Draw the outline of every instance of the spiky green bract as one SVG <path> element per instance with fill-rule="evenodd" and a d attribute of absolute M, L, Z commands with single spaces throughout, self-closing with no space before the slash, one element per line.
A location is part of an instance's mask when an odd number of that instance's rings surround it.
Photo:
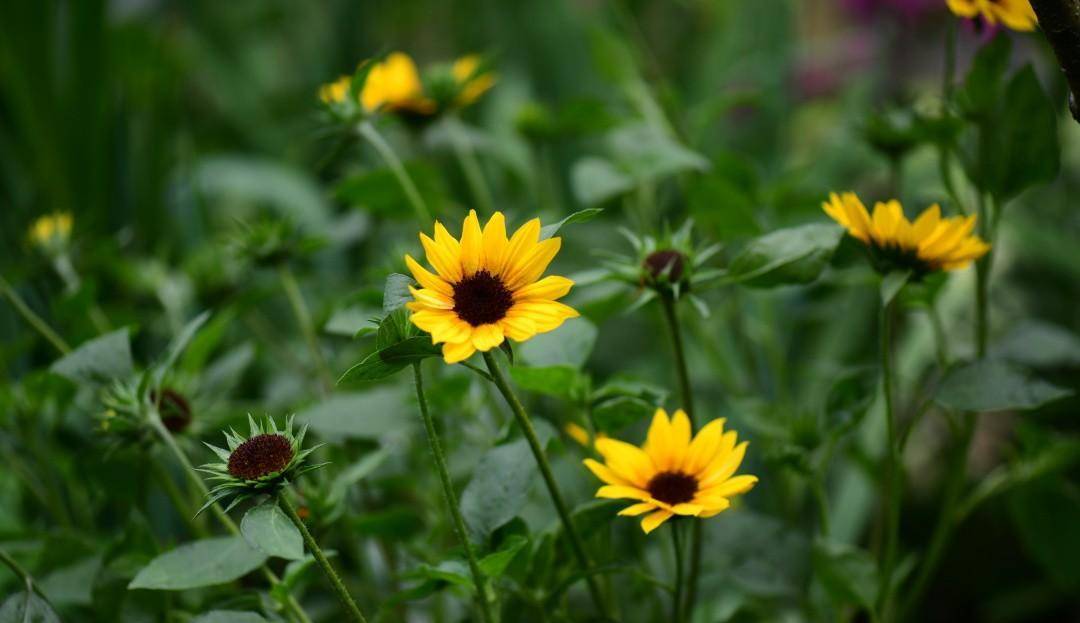
<path fill-rule="evenodd" d="M 307 424 L 294 434 L 293 429 L 293 415 L 287 418 L 284 428 L 280 429 L 272 418 L 268 417 L 262 422 L 258 422 L 249 414 L 249 435 L 245 437 L 231 429 L 225 433 L 227 449 L 205 444 L 222 461 L 205 464 L 199 470 L 210 475 L 208 480 L 218 483 L 210 491 L 207 502 L 199 510 L 196 516 L 219 501 L 231 498 L 224 511 L 230 510 L 242 501 L 258 496 L 276 494 L 283 488 L 304 474 L 323 467 L 328 463 L 306 465 L 306 458 L 323 444 L 302 450 L 303 441 L 307 430 Z M 287 440 L 291 449 L 291 456 L 284 466 L 250 479 L 234 476 L 229 469 L 230 460 L 239 447 L 261 435 L 279 436 Z"/>
<path fill-rule="evenodd" d="M 605 258 L 606 278 L 624 282 L 641 288 L 641 294 L 631 309 L 636 309 L 659 296 L 676 299 L 688 297 L 703 316 L 709 315 L 704 302 L 696 294 L 706 288 L 709 282 L 722 275 L 722 271 L 705 268 L 705 263 L 721 249 L 721 245 L 715 244 L 699 248 L 694 245 L 692 234 L 693 222 L 688 220 L 676 231 L 665 230 L 661 236 L 639 235 L 625 229 L 619 230 L 630 242 L 634 249 L 634 256 L 612 254 Z"/>

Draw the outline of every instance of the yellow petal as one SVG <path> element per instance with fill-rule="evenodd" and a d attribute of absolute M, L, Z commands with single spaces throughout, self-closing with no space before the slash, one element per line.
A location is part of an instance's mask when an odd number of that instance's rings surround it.
<path fill-rule="evenodd" d="M 415 301 L 419 302 L 426 306 L 437 309 L 451 310 L 454 306 L 454 300 L 450 297 L 448 297 L 433 290 L 423 289 L 419 289 L 409 286 L 409 290 Z"/>
<path fill-rule="evenodd" d="M 697 493 L 704 498 L 716 497 L 729 498 L 746 492 L 753 488 L 758 481 L 757 476 L 747 475 L 738 475 L 730 478 L 720 483 L 703 489 Z"/>
<path fill-rule="evenodd" d="M 674 515 L 672 512 L 667 510 L 659 510 L 643 518 L 641 526 L 646 535 L 650 533 Z"/>
<path fill-rule="evenodd" d="M 674 413 L 671 419 L 671 469 L 681 469 L 684 460 L 687 453 L 691 437 L 691 423 L 688 416 L 682 409 L 678 409 Z"/>
<path fill-rule="evenodd" d="M 535 244 L 531 251 L 505 266 L 503 271 L 505 284 L 512 292 L 538 280 L 545 271 L 550 263 L 561 248 L 561 238 L 551 238 Z"/>
<path fill-rule="evenodd" d="M 500 274 L 503 259 L 508 243 L 505 226 L 505 216 L 500 212 L 495 212 L 484 227 L 482 234 L 483 256 L 481 265 L 494 275 Z"/>
<path fill-rule="evenodd" d="M 683 470 L 692 475 L 696 475 L 704 469 L 715 457 L 720 446 L 725 422 L 724 417 L 712 421 L 705 425 L 696 435 L 690 445 L 683 466 Z"/>
<path fill-rule="evenodd" d="M 566 295 L 574 284 L 573 281 L 565 277 L 557 276 L 552 276 L 545 277 L 513 292 L 513 300 L 539 299 L 554 300 Z"/>
<path fill-rule="evenodd" d="M 462 278 L 460 261 L 457 253 L 446 246 L 437 242 L 421 232 L 420 239 L 429 263 L 436 271 L 439 277 L 451 283 L 459 282 Z"/>
<path fill-rule="evenodd" d="M 448 322 L 443 323 L 431 330 L 432 342 L 435 344 L 446 342 L 452 342 L 456 343 L 467 342 L 471 340 L 473 329 L 471 325 L 459 319 L 455 319 Z"/>
<path fill-rule="evenodd" d="M 650 496 L 647 492 L 632 486 L 607 485 L 599 488 L 595 497 L 609 499 L 624 499 L 647 500 Z"/>
<path fill-rule="evenodd" d="M 505 250 L 501 264 L 498 268 L 498 276 L 503 277 L 505 282 L 505 277 L 510 267 L 518 265 L 533 249 L 536 245 L 541 228 L 539 218 L 534 218 L 527 222 L 516 231 L 511 237 Z"/>
<path fill-rule="evenodd" d="M 647 502 L 643 502 L 628 507 L 618 512 L 618 516 L 636 516 L 655 510 L 656 507 L 652 504 Z"/>
<path fill-rule="evenodd" d="M 697 516 L 706 509 L 703 506 L 691 503 L 683 503 L 672 506 L 671 510 L 677 515 L 690 516 Z"/>
<path fill-rule="evenodd" d="M 647 434 L 644 450 L 651 458 L 657 471 L 666 471 L 671 469 L 672 457 L 671 441 L 672 437 L 670 421 L 665 410 L 658 408 L 655 412 Z"/>
<path fill-rule="evenodd" d="M 577 311 L 561 303 L 553 301 L 530 299 L 530 300 L 517 302 L 507 313 L 507 318 L 517 318 L 521 317 L 530 319 L 535 324 L 535 332 L 540 333 L 550 331 L 561 325 L 567 319 L 579 316 Z"/>
<path fill-rule="evenodd" d="M 426 289 L 433 290 L 449 297 L 453 297 L 453 290 L 452 286 L 441 278 L 425 269 L 415 260 L 410 256 L 406 254 L 405 259 L 408 268 L 419 284 Z"/>
<path fill-rule="evenodd" d="M 524 341 L 532 337 L 536 334 L 536 324 L 532 319 L 522 316 L 511 316 L 509 315 L 498 322 L 502 327 L 505 335 L 511 339 L 520 342 Z"/>
<path fill-rule="evenodd" d="M 726 510 L 730 507 L 730 502 L 727 500 L 722 500 L 721 502 L 716 504 L 713 506 L 706 509 L 697 516 L 702 519 L 703 519 L 712 517 Z"/>
<path fill-rule="evenodd" d="M 452 312 L 444 310 L 435 310 L 426 308 L 419 311 L 415 311 L 410 315 L 410 319 L 413 324 L 422 330 L 430 333 L 443 327 L 444 325 L 453 324 L 457 319 L 456 315 Z"/>
<path fill-rule="evenodd" d="M 460 243 L 460 254 L 463 276 L 470 276 L 477 272 L 481 267 L 483 251 L 483 236 L 475 210 L 470 210 L 468 215 L 464 221 Z"/>
<path fill-rule="evenodd" d="M 481 352 L 485 352 L 500 345 L 504 339 L 504 335 L 500 324 L 485 324 L 473 328 L 472 334 L 472 343 L 475 348 Z"/>
<path fill-rule="evenodd" d="M 732 452 L 722 457 L 715 461 L 703 472 L 699 485 L 702 490 L 706 490 L 712 486 L 720 483 L 732 476 L 741 464 L 748 444 L 747 442 L 742 442 L 733 449 Z"/>
<path fill-rule="evenodd" d="M 588 469 L 602 481 L 609 485 L 626 486 L 630 484 L 629 481 L 619 476 L 613 471 L 601 463 L 593 459 L 585 459 L 583 462 Z M 588 438 L 586 433 L 585 441 L 579 442 L 583 445 L 587 444 Z"/>
<path fill-rule="evenodd" d="M 443 347 L 444 360 L 447 364 L 451 364 L 459 362 L 469 358 L 475 351 L 471 340 L 459 343 L 446 343 Z"/>
<path fill-rule="evenodd" d="M 598 452 L 603 456 L 608 467 L 620 477 L 638 487 L 645 487 L 657 470 L 648 454 L 638 447 L 618 440 L 608 438 L 606 439 L 597 439 L 595 445 Z"/>

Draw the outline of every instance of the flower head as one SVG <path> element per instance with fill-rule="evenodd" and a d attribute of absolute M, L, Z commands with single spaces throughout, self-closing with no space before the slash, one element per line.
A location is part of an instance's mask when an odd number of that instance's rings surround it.
<path fill-rule="evenodd" d="M 946 0 L 951 12 L 958 16 L 972 19 L 981 17 L 987 23 L 992 26 L 1000 24 L 1017 31 L 1033 31 L 1037 25 L 1037 18 L 1029 0 Z"/>
<path fill-rule="evenodd" d="M 495 84 L 495 75 L 483 68 L 481 56 L 475 54 L 471 54 L 459 58 L 452 64 L 451 71 L 457 89 L 455 103 L 460 106 L 468 106 L 475 102 Z"/>
<path fill-rule="evenodd" d="M 640 525 L 647 534 L 674 516 L 712 517 L 730 507 L 730 498 L 748 491 L 757 483 L 757 476 L 735 474 L 745 455 L 747 442 L 737 443 L 737 434 L 733 431 L 723 432 L 724 419 L 714 420 L 701 429 L 696 436 L 692 436 L 690 420 L 682 410 L 677 410 L 670 419 L 664 409 L 656 409 L 644 446 L 640 447 L 610 438 L 596 440 L 596 449 L 604 459 L 604 463 L 588 458 L 583 462 L 604 484 L 595 495 L 600 498 L 636 500 L 634 504 L 620 511 L 619 515 L 636 516 L 648 513 Z"/>
<path fill-rule="evenodd" d="M 219 483 L 211 490 L 208 500 L 200 512 L 223 498 L 234 496 L 226 511 L 245 499 L 259 495 L 272 495 L 302 475 L 326 464 L 307 465 L 305 460 L 318 446 L 302 450 L 306 426 L 293 435 L 293 416 L 287 418 L 285 428 L 279 431 L 273 419 L 267 418 L 264 423 L 258 423 L 249 415 L 250 434 L 246 438 L 231 430 L 225 434 L 228 450 L 206 444 L 222 462 L 205 464 L 201 469 Z"/>
<path fill-rule="evenodd" d="M 59 252 L 64 250 L 69 242 L 73 223 L 72 215 L 67 212 L 59 212 L 53 214 L 41 216 L 31 225 L 29 232 L 30 241 L 39 248 L 47 252 Z"/>
<path fill-rule="evenodd" d="M 923 211 L 913 222 L 908 221 L 899 202 L 895 200 L 875 204 L 872 217 L 855 193 L 840 194 L 832 193 L 828 201 L 823 203 L 823 209 L 832 218 L 845 227 L 849 234 L 867 246 L 876 269 L 883 273 L 898 269 L 914 271 L 916 277 L 940 270 L 954 270 L 963 268 L 989 251 L 991 246 L 972 233 L 977 217 L 942 217 L 937 203 Z"/>
<path fill-rule="evenodd" d="M 414 300 L 407 304 L 413 325 L 431 334 L 433 343 L 443 343 L 443 355 L 447 364 L 463 361 L 477 351 L 487 351 L 498 346 L 507 338 L 522 342 L 537 334 L 554 330 L 566 320 L 579 315 L 577 311 L 556 301 L 568 293 L 573 284 L 572 280 L 559 276 L 541 277 L 561 247 L 561 239 L 556 237 L 540 240 L 541 228 L 539 219 L 530 220 L 507 238 L 504 214 L 496 212 L 482 229 L 475 211 L 471 211 L 464 222 L 460 239 L 453 237 L 439 221 L 435 223 L 434 239 L 421 232 L 420 239 L 434 273 L 427 270 L 410 256 L 405 256 L 406 264 L 422 288 L 410 288 Z"/>

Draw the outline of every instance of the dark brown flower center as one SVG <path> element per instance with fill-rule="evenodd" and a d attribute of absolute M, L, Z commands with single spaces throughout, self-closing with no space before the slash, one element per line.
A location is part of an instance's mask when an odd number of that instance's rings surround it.
<path fill-rule="evenodd" d="M 239 445 L 231 454 L 228 461 L 228 472 L 234 477 L 246 480 L 255 480 L 282 470 L 287 466 L 294 456 L 292 445 L 289 439 L 279 434 L 261 434 L 250 438 Z"/>
<path fill-rule="evenodd" d="M 495 322 L 504 318 L 513 303 L 512 293 L 498 277 L 492 275 L 485 269 L 465 278 L 453 285 L 454 312 L 462 319 L 474 327 Z"/>
<path fill-rule="evenodd" d="M 162 422 L 169 431 L 176 433 L 181 432 L 189 426 L 192 420 L 192 416 L 190 404 L 184 396 L 172 388 L 163 388 L 159 398 L 156 391 L 150 391 L 150 401 L 157 403 Z"/>
<path fill-rule="evenodd" d="M 660 250 L 654 252 L 647 256 L 643 263 L 645 268 L 653 279 L 658 279 L 662 276 L 666 275 L 668 281 L 672 282 L 676 282 L 680 280 L 684 271 L 684 256 L 680 252 L 673 250 Z"/>
<path fill-rule="evenodd" d="M 662 472 L 655 475 L 649 482 L 646 487 L 650 495 L 655 499 L 671 505 L 689 502 L 693 499 L 698 489 L 698 483 L 697 478 L 681 472 Z"/>

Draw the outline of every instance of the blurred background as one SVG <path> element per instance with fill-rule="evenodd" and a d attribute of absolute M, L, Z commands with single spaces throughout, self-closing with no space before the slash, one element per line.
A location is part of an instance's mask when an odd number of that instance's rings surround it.
<path fill-rule="evenodd" d="M 1040 371 L 1059 384 L 1080 389 L 1080 239 L 1078 126 L 1067 115 L 1064 83 L 1040 34 L 997 33 L 957 20 L 940 0 L 321 1 L 6 0 L 0 3 L 0 274 L 73 345 L 97 335 L 94 305 L 113 327 L 135 325 L 136 359 L 149 360 L 196 312 L 218 310 L 216 355 L 252 350 L 231 379 L 228 400 L 206 407 L 203 434 L 247 409 L 281 414 L 309 405 L 304 347 L 273 274 L 243 266 L 228 250 L 247 222 L 268 217 L 287 219 L 319 244 L 294 264 L 335 377 L 372 348 L 351 336 L 379 303 L 386 274 L 404 271 L 401 255 L 416 252 L 417 223 L 380 159 L 365 145 L 330 130 L 318 104 L 317 89 L 375 54 L 405 50 L 422 66 L 473 52 L 489 55 L 499 82 L 478 104 L 462 112 L 462 127 L 499 208 L 516 224 L 538 213 L 548 222 L 590 205 L 606 208 L 599 218 L 567 228 L 556 270 L 581 282 L 569 300 L 600 328 L 587 367 L 598 383 L 626 374 L 673 389 L 674 378 L 657 308 L 623 314 L 635 294 L 620 284 L 588 280 L 600 264 L 597 251 L 631 253 L 617 226 L 652 235 L 693 218 L 697 239 L 724 244 L 719 267 L 743 241 L 779 227 L 825 220 L 819 205 L 829 191 L 856 189 L 868 203 L 897 195 L 911 212 L 946 199 L 936 150 L 905 135 L 914 112 L 941 107 L 946 29 L 958 28 L 957 75 L 963 77 L 977 48 L 992 36 L 1013 38 L 1012 64 L 1032 63 L 1060 113 L 1061 173 L 1053 183 L 1021 194 L 1004 215 L 992 298 L 994 343 L 1038 345 Z M 703 412 L 726 416 L 754 442 L 775 433 L 799 447 L 807 411 L 828 399 L 839 376 L 875 361 L 877 289 L 867 274 L 850 270 L 855 252 L 842 246 L 831 272 L 810 287 L 757 291 L 729 288 L 702 293 L 711 313 L 690 321 L 691 362 Z M 971 458 L 972 481 L 1038 455 L 1054 440 L 1070 442 L 1063 466 L 1026 487 L 987 497 L 958 529 L 918 621 L 1080 621 L 1080 492 L 1076 462 L 1076 398 L 1027 414 L 984 417 Z M 0 467 L 0 537 L 26 540 L 52 525 L 40 504 L 67 507 L 86 532 L 115 536 L 122 511 L 108 505 L 104 488 L 133 476 L 78 454 L 91 437 L 89 424 L 75 425 L 42 369 L 56 354 L 6 305 L 0 305 L 0 415 L 4 456 L 62 490 L 62 500 L 39 503 Z M 710 523 L 720 569 L 705 579 L 717 603 L 712 620 L 800 620 L 811 591 L 806 532 L 813 522 L 803 478 L 784 444 L 762 443 L 748 470 L 763 477 L 742 519 Z M 476 203 L 450 140 L 388 119 L 379 127 L 402 156 L 435 215 L 454 224 Z M 855 441 L 842 447 L 826 478 L 833 501 L 834 534 L 853 543 L 872 543 L 876 485 L 866 466 L 879 451 L 873 407 Z M 935 519 L 949 429 L 931 413 L 912 433 L 902 541 L 923 544 Z M 899 361 L 910 416 L 936 357 L 929 318 L 912 312 L 905 323 Z M 669 140 L 645 155 L 660 162 L 629 192 L 588 165 L 625 156 L 638 126 L 661 129 Z M 27 237 L 33 220 L 53 211 L 72 213 L 71 258 L 77 274 L 64 279 Z M 957 358 L 971 356 L 971 270 L 952 276 L 939 299 Z M 32 421 L 47 421 L 34 447 L 18 434 Z M 566 415 L 546 399 L 535 408 L 558 426 Z M 48 549 L 40 568 L 62 569 L 71 559 Z M 742 523 L 784 538 L 740 539 Z M 82 494 L 61 483 L 76 472 L 88 476 Z M 641 192 L 656 198 L 649 213 L 634 205 Z M 71 621 L 96 620 L 76 601 Z M 579 473 L 576 497 L 586 498 L 589 481 Z"/>

